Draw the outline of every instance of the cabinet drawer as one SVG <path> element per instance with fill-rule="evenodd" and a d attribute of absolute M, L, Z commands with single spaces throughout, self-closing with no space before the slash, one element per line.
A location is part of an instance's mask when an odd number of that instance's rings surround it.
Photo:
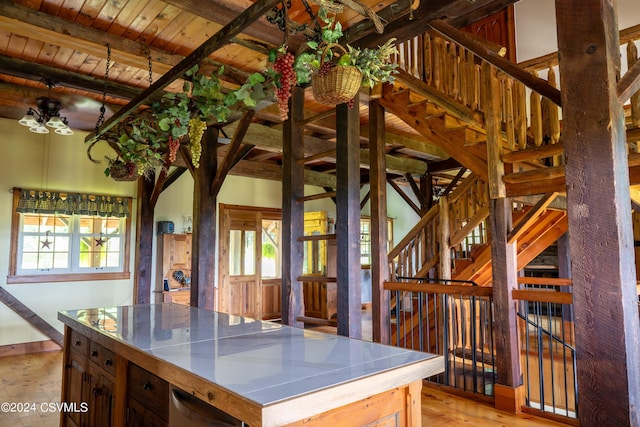
<path fill-rule="evenodd" d="M 69 345 L 72 350 L 77 352 L 82 355 L 87 355 L 88 345 L 89 341 L 88 338 L 82 335 L 75 330 L 71 330 L 70 339 Z"/>
<path fill-rule="evenodd" d="M 107 349 L 103 348 L 102 351 L 102 358 L 101 365 L 103 370 L 115 377 L 116 367 L 116 359 L 115 354 L 111 351 Z"/>
<path fill-rule="evenodd" d="M 129 398 L 136 400 L 164 420 L 168 420 L 169 394 L 169 385 L 167 382 L 134 364 L 130 364 L 129 369 L 128 382 L 127 386 Z"/>
<path fill-rule="evenodd" d="M 101 366 L 102 362 L 103 348 L 98 344 L 92 341 L 90 342 L 89 343 L 89 360 L 96 364 L 97 366 Z"/>

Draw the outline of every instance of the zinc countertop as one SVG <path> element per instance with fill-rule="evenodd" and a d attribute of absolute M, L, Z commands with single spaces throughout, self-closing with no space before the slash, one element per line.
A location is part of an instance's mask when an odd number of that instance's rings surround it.
<path fill-rule="evenodd" d="M 67 326 L 103 344 L 111 340 L 125 357 L 139 353 L 141 360 L 151 360 L 177 367 L 182 371 L 211 383 L 258 406 L 266 407 L 347 384 L 380 376 L 378 381 L 368 381 L 365 385 L 369 388 L 379 383 L 381 388 L 389 388 L 428 377 L 443 370 L 443 360 L 441 356 L 283 325 L 278 323 L 258 320 L 176 304 L 147 304 L 61 311 L 58 317 Z"/>

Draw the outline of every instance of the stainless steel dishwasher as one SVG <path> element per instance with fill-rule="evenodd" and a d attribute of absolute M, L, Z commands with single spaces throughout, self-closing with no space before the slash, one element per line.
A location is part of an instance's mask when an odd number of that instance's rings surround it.
<path fill-rule="evenodd" d="M 248 425 L 224 412 L 181 390 L 177 388 L 172 387 L 170 392 L 171 400 L 169 415 L 169 425 L 172 427 L 246 427 Z"/>

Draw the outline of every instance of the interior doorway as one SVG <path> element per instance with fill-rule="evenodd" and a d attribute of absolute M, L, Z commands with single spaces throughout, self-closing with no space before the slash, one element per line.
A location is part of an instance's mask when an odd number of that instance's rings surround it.
<path fill-rule="evenodd" d="M 218 309 L 223 312 L 260 319 L 274 319 L 280 317 L 281 307 L 281 276 L 282 214 L 280 209 L 219 204 L 220 230 Z"/>

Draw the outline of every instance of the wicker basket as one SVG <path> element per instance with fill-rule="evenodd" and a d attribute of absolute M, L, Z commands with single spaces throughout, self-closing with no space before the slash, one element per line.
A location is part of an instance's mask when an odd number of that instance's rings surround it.
<path fill-rule="evenodd" d="M 353 99 L 360 89 L 362 81 L 362 74 L 355 66 L 335 65 L 326 73 L 321 75 L 315 74 L 312 76 L 311 81 L 314 98 L 319 102 L 329 105 L 334 106 L 338 104 L 345 103 Z M 322 62 L 325 62 L 325 55 L 329 52 L 330 48 L 335 47 L 339 48 L 346 54 L 346 50 L 338 44 L 329 44 L 324 49 L 322 55 Z"/>
<path fill-rule="evenodd" d="M 130 171 L 126 164 L 119 162 L 115 162 L 110 165 L 109 170 L 109 175 L 116 181 L 136 181 L 139 177 L 137 170 Z"/>

